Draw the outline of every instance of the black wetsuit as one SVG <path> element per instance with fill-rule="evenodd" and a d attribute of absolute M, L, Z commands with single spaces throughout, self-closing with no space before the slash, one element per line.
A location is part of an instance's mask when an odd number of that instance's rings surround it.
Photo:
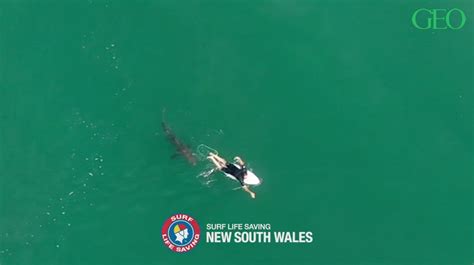
<path fill-rule="evenodd" d="M 230 175 L 231 175 L 239 181 L 242 186 L 244 186 L 245 185 L 243 181 L 244 181 L 244 177 L 247 173 L 247 170 L 245 166 L 238 166 L 234 164 L 228 162 L 224 168 L 222 168 L 222 171 Z"/>

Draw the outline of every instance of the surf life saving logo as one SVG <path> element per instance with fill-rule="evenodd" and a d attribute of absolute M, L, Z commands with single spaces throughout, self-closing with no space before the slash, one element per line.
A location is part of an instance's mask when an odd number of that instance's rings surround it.
<path fill-rule="evenodd" d="M 199 241 L 200 237 L 200 228 L 198 224 L 195 219 L 188 215 L 182 214 L 175 214 L 167 219 L 164 224 L 162 228 L 162 238 L 166 246 L 170 249 L 175 252 L 186 252 L 192 249 L 196 246 Z"/>

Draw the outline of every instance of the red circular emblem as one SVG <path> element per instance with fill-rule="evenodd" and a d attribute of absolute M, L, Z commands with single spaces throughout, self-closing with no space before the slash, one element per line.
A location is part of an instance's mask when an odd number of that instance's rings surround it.
<path fill-rule="evenodd" d="M 192 249 L 196 246 L 199 241 L 200 237 L 200 228 L 198 224 L 194 218 L 188 215 L 184 214 L 175 214 L 167 219 L 164 223 L 162 229 L 162 238 L 166 246 L 170 249 L 175 252 L 186 252 Z"/>

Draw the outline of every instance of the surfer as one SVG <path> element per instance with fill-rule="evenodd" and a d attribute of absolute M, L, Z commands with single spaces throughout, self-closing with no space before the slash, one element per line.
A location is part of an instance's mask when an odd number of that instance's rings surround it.
<path fill-rule="evenodd" d="M 238 181 L 241 185 L 244 191 L 248 192 L 252 198 L 255 198 L 255 193 L 250 190 L 247 184 L 244 183 L 248 173 L 245 164 L 241 158 L 237 156 L 234 159 L 234 163 L 229 163 L 224 159 L 213 153 L 209 153 L 208 159 L 210 159 L 219 170 L 225 173 L 233 178 Z"/>

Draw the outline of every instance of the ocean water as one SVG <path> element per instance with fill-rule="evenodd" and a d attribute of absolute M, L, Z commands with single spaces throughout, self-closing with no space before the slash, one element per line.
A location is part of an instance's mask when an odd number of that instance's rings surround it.
<path fill-rule="evenodd" d="M 473 86 L 473 1 L 269 1 L 143 1 L 132 3 L 128 1 L 0 1 L 0 265 L 8 265 L 208 264 L 473 264 Z M 200 223 L 203 237 L 207 223 L 269 223 L 274 231 L 312 231 L 314 239 L 310 244 L 210 244 L 203 240 L 189 253 L 174 253 L 164 246 L 160 231 L 165 220 L 176 212 L 190 214 Z M 202 143 L 216 149 L 227 160 L 239 154 L 264 182 L 255 188 L 256 200 L 237 189 L 238 184 L 216 173 L 209 180 L 198 176 L 210 166 L 203 158 L 194 168 L 181 158 L 171 158 L 175 151 L 161 130 L 162 110 L 166 121 L 180 139 L 194 150 Z M 418 30 L 411 23 L 411 15 L 419 8 L 460 8 L 468 19 L 461 30 Z"/>

